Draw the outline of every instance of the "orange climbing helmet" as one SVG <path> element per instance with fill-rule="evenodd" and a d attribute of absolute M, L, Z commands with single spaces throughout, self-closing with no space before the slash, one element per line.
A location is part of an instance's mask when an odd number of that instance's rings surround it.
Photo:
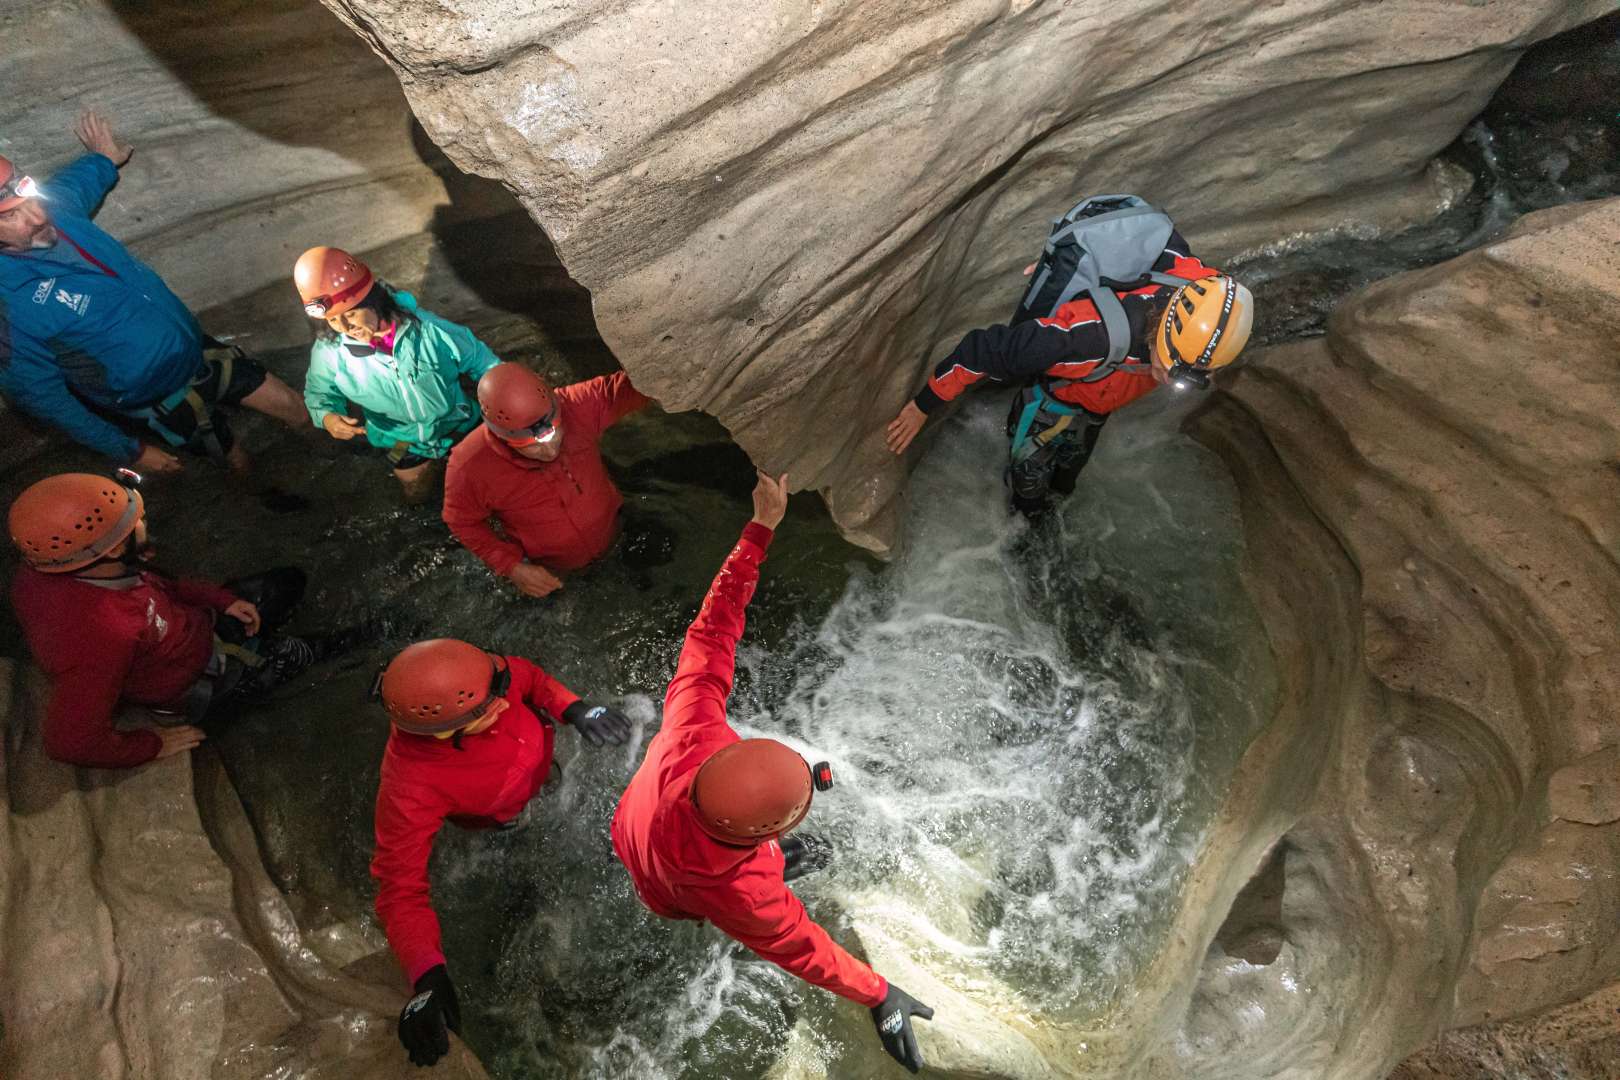
<path fill-rule="evenodd" d="M 27 562 L 36 569 L 48 573 L 63 573 L 83 568 L 103 558 L 133 534 L 144 510 L 142 497 L 132 484 L 94 474 L 70 473 L 49 477 L 30 486 L 11 504 L 8 520 L 10 535 Z"/>
<path fill-rule="evenodd" d="M 548 385 L 540 375 L 517 363 L 503 362 L 487 370 L 478 382 L 477 395 L 487 425 L 493 433 L 514 447 L 550 443 L 559 434 L 556 426 L 557 402 Z"/>
<path fill-rule="evenodd" d="M 471 644 L 455 639 L 433 639 L 414 643 L 397 654 L 380 675 L 378 689 L 389 717 L 397 728 L 413 734 L 446 737 L 482 718 L 497 700 L 503 698 L 510 687 L 510 669 L 504 661 Z"/>
<path fill-rule="evenodd" d="M 1209 387 L 1209 372 L 1235 361 L 1247 342 L 1253 325 L 1254 301 L 1249 289 L 1226 274 L 1216 273 L 1191 282 L 1176 289 L 1150 340 L 1151 360 L 1163 368 L 1177 387 L 1194 386 Z"/>
<path fill-rule="evenodd" d="M 823 762 L 812 767 L 800 755 L 782 743 L 771 739 L 745 739 L 726 745 L 702 762 L 689 790 L 699 826 L 710 837 L 729 846 L 752 846 L 778 837 L 796 827 L 808 813 L 814 792 L 832 787 L 830 764 Z"/>
<path fill-rule="evenodd" d="M 19 205 L 28 198 L 36 197 L 39 193 L 38 185 L 30 176 L 20 173 L 8 158 L 0 155 L 0 212 L 5 212 Z"/>
<path fill-rule="evenodd" d="M 321 319 L 347 311 L 359 305 L 371 291 L 375 280 L 368 266 L 342 249 L 322 246 L 309 249 L 300 256 L 294 268 L 294 279 L 306 312 L 310 317 Z"/>

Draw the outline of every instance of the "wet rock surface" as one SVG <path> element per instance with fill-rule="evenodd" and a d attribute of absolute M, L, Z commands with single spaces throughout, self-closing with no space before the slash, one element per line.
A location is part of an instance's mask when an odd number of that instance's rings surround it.
<path fill-rule="evenodd" d="M 391 73 L 314 0 L 266 4 L 248 0 L 220 0 L 203 5 L 82 0 L 13 0 L 0 13 L 0 33 L 8 43 L 0 63 L 0 79 L 10 90 L 0 102 L 0 151 L 39 178 L 84 152 L 70 128 L 79 107 L 94 106 L 106 112 L 135 153 L 99 215 L 99 223 L 160 270 L 170 287 L 197 311 L 288 276 L 299 253 L 314 244 L 342 242 L 360 251 L 420 231 L 450 199 L 439 171 L 443 158 L 417 127 Z"/>
<path fill-rule="evenodd" d="M 1308 753 L 1317 777 L 1298 813 L 1271 819 L 1290 849 L 1280 910 L 1281 956 L 1267 966 L 1240 960 L 1216 939 L 1193 997 L 1181 1049 L 1167 1056 L 1190 1076 L 1267 1075 L 1378 1076 L 1408 1047 L 1441 1029 L 1524 1016 L 1600 989 L 1620 974 L 1619 830 L 1614 823 L 1613 709 L 1620 664 L 1611 625 L 1620 604 L 1613 563 L 1620 536 L 1620 383 L 1611 367 L 1577 360 L 1600 355 L 1620 313 L 1620 201 L 1604 200 L 1531 214 L 1499 241 L 1448 263 L 1381 281 L 1337 310 L 1325 339 L 1262 352 L 1192 427 L 1231 463 L 1248 505 L 1251 555 L 1288 529 L 1314 527 L 1331 539 L 1318 581 L 1266 612 L 1279 644 L 1302 608 L 1337 612 L 1350 634 L 1316 641 L 1349 663 L 1338 710 L 1295 722 L 1333 728 L 1319 752 L 1304 742 L 1278 750 L 1281 769 Z M 1243 1001 L 1253 1012 L 1240 1030 L 1216 1028 Z M 1246 1062 L 1224 1068 L 1205 1055 L 1219 1049 Z M 1275 577 L 1275 563 L 1257 562 L 1254 579 Z M 1547 1029 L 1522 1023 L 1508 1041 Z M 1326 587 L 1352 574 L 1355 588 Z"/>
<path fill-rule="evenodd" d="M 291 1075 L 319 1080 L 390 1080 L 401 1074 L 393 1026 L 399 1004 L 393 994 L 322 963 L 301 935 L 283 896 L 265 876 L 255 837 L 215 755 L 207 750 L 127 771 L 78 770 L 45 759 L 37 731 L 43 686 L 0 660 L 0 764 L 6 796 L 6 829 L 0 833 L 0 971 L 0 1071 L 13 1080 L 156 1080 L 241 1080 Z M 459 1043 L 430 1076 L 479 1080 L 487 1073 Z"/>
<path fill-rule="evenodd" d="M 897 540 L 906 467 L 884 451 L 880 430 L 964 329 L 1006 317 L 1046 222 L 1086 192 L 1150 191 L 1216 261 L 1287 234 L 1342 225 L 1389 226 L 1427 216 L 1459 195 L 1466 179 L 1428 163 L 1481 110 L 1524 46 L 1613 9 L 1608 0 L 1489 0 L 1458 11 L 1404 0 L 1376 7 L 1310 0 L 1209 10 L 1193 5 L 946 2 L 925 7 L 843 3 L 767 4 L 696 12 L 651 2 L 539 8 L 509 0 L 420 5 L 396 0 L 327 0 L 327 4 L 392 63 L 423 126 L 461 168 L 504 181 L 556 241 L 565 265 L 593 294 L 602 335 L 641 386 L 671 409 L 699 408 L 719 418 L 756 461 L 826 495 L 838 523 L 855 542 L 884 551 Z"/>

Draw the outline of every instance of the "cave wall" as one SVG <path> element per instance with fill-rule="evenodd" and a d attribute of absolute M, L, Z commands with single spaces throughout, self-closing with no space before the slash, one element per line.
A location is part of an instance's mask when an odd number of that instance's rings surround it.
<path fill-rule="evenodd" d="M 20 677 L 13 661 L 0 659 L 0 786 L 7 802 L 0 842 L 0 1071 L 9 1080 L 239 1080 L 291 1075 L 308 1080 L 393 1080 L 405 1066 L 393 1025 L 401 999 L 397 988 L 350 976 L 318 955 L 262 866 L 256 839 L 218 758 L 207 748 L 133 770 L 75 769 L 44 757 L 37 716 L 45 701 L 42 677 Z M 459 1042 L 439 1066 L 421 1075 L 450 1080 L 486 1080 L 486 1073 Z"/>
<path fill-rule="evenodd" d="M 552 236 L 570 273 L 593 292 L 600 330 L 640 387 L 672 409 L 702 409 L 718 417 L 762 466 L 791 473 L 795 487 L 821 490 L 848 537 L 879 551 L 896 542 L 906 467 L 883 450 L 881 428 L 963 329 L 1007 315 L 1048 218 L 1087 191 L 1138 190 L 1174 212 L 1199 250 L 1217 259 L 1306 230 L 1391 225 L 1430 213 L 1456 196 L 1461 181 L 1429 163 L 1481 109 L 1525 45 L 1613 9 L 1613 0 L 1291 1 L 1254 5 L 937 0 L 927 4 L 796 2 L 681 9 L 650 0 L 537 7 L 512 0 L 324 0 L 393 65 L 423 126 L 461 168 L 504 181 Z"/>
<path fill-rule="evenodd" d="M 133 0 L 12 0 L 0 8 L 0 86 L 0 150 L 26 171 L 42 177 L 84 152 L 70 129 L 80 107 L 101 108 L 136 151 L 97 220 L 154 266 L 183 300 L 199 311 L 276 281 L 287 281 L 287 304 L 297 307 L 289 276 L 298 253 L 320 242 L 363 250 L 422 231 L 448 211 L 477 217 L 493 209 L 462 184 L 452 208 L 441 155 L 417 126 L 390 70 L 314 0 L 211 0 L 207 3 L 150 3 Z M 234 334 L 239 328 L 210 326 L 214 333 Z M 253 338 L 249 345 L 285 344 Z"/>
<path fill-rule="evenodd" d="M 1335 652 L 1358 672 L 1337 709 L 1279 720 L 1299 735 L 1287 747 L 1250 749 L 1289 777 L 1316 776 L 1299 813 L 1252 819 L 1260 837 L 1287 854 L 1267 935 L 1277 948 L 1259 964 L 1229 952 L 1220 932 L 1194 931 L 1209 944 L 1178 1032 L 1151 1059 L 1150 1075 L 1376 1077 L 1441 1030 L 1527 1016 L 1607 987 L 1620 971 L 1620 734 L 1614 724 L 1620 665 L 1613 624 L 1620 607 L 1620 373 L 1608 358 L 1620 305 L 1620 199 L 1529 214 L 1508 236 L 1448 263 L 1384 280 L 1338 309 L 1326 338 L 1261 352 L 1192 425 L 1231 464 L 1245 494 L 1250 570 L 1282 660 L 1296 647 L 1300 612 L 1339 611 L 1343 566 L 1352 565 L 1357 583 L 1353 633 L 1312 635 L 1310 653 Z M 1456 1041 L 1476 1048 L 1515 1045 L 1522 1060 L 1538 1059 L 1524 1039 L 1572 1026 L 1568 1017 L 1463 1033 Z M 1270 561 L 1283 540 L 1312 524 L 1333 550 L 1292 545 L 1291 568 Z M 1302 559 L 1320 568 L 1312 585 L 1279 592 L 1274 582 Z M 1445 1044 L 1408 1064 L 1404 1076 L 1434 1076 L 1448 1059 Z M 1571 1055 L 1590 1058 L 1594 1037 L 1575 1033 Z M 1266 861 L 1216 860 L 1232 869 L 1270 870 Z"/>

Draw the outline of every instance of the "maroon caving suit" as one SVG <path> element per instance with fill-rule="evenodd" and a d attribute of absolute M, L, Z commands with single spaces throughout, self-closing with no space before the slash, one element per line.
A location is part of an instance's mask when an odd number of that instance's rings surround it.
<path fill-rule="evenodd" d="M 434 837 L 445 820 L 465 828 L 490 828 L 513 820 L 546 781 L 551 767 L 556 722 L 578 697 L 532 662 L 518 657 L 505 657 L 512 676 L 505 698 L 510 705 L 489 729 L 456 741 L 392 730 L 385 750 L 375 812 L 375 850 L 370 869 L 379 886 L 375 906 L 390 944 L 410 985 L 429 969 L 444 963 L 439 922 L 431 906 L 428 867 Z"/>
<path fill-rule="evenodd" d="M 221 586 L 198 581 L 171 579 L 145 570 L 117 578 L 91 579 L 19 568 L 12 585 L 12 603 L 33 655 L 52 681 L 44 728 L 44 747 L 51 758 L 72 764 L 103 768 L 132 767 L 154 759 L 162 747 L 158 734 L 150 729 L 119 731 L 112 724 L 119 701 L 161 708 L 179 709 L 187 691 L 202 676 L 213 652 L 215 616 L 239 598 Z"/>
<path fill-rule="evenodd" d="M 578 570 L 603 555 L 615 539 L 622 499 L 602 460 L 598 444 L 603 433 L 621 418 L 646 406 L 651 400 L 636 391 L 622 371 L 555 390 L 562 441 L 561 454 L 549 463 L 521 456 L 483 424 L 452 450 L 447 467 L 442 517 L 459 541 L 502 577 L 524 558 L 554 571 Z M 498 536 L 489 519 L 498 519 L 507 537 Z"/>
<path fill-rule="evenodd" d="M 614 850 L 629 872 L 638 895 L 653 912 L 668 918 L 707 920 L 764 958 L 811 983 L 869 1007 L 881 1004 L 887 994 L 886 980 L 831 940 L 785 883 L 783 853 L 775 840 L 752 847 L 729 847 L 710 838 L 698 825 L 690 791 L 699 766 L 718 750 L 740 738 L 726 721 L 726 702 L 732 687 L 736 647 L 744 629 L 744 617 L 772 531 L 750 522 L 718 574 L 688 635 L 665 700 L 662 725 L 619 803 L 610 829 Z"/>

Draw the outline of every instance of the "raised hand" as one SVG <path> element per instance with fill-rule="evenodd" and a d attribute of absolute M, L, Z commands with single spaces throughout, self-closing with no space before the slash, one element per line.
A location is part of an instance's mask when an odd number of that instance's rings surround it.
<path fill-rule="evenodd" d="M 763 471 L 757 471 L 758 480 L 752 496 L 754 507 L 753 521 L 775 530 L 784 517 L 788 499 L 788 477 L 785 473 L 775 480 Z"/>
<path fill-rule="evenodd" d="M 103 155 L 120 167 L 128 161 L 132 153 L 132 146 L 118 140 L 108 119 L 95 108 L 84 108 L 74 124 L 74 133 L 89 151 Z"/>

